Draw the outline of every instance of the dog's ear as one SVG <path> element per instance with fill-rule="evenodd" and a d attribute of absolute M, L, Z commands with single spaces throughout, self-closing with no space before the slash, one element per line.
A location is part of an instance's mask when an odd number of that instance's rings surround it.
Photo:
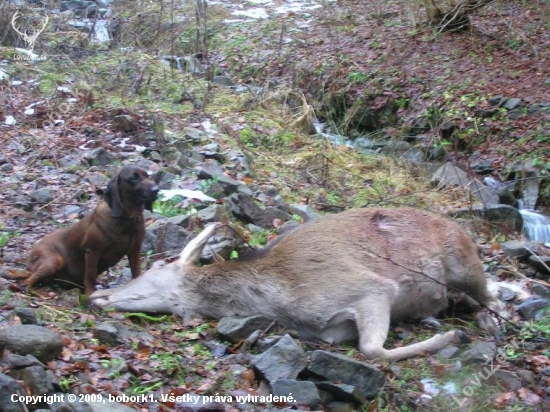
<path fill-rule="evenodd" d="M 113 217 L 118 218 L 122 216 L 123 212 L 123 207 L 119 192 L 119 185 L 118 183 L 119 177 L 117 176 L 108 183 L 107 188 L 104 193 L 105 200 L 109 206 Z"/>

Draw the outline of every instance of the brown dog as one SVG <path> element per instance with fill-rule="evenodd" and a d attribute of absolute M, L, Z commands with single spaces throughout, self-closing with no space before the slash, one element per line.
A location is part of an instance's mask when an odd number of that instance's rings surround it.
<path fill-rule="evenodd" d="M 125 166 L 119 170 L 118 175 L 110 181 L 104 194 L 104 199 L 98 205 L 93 213 L 85 217 L 79 222 L 66 228 L 60 229 L 46 236 L 35 245 L 30 254 L 27 267 L 30 274 L 21 277 L 27 279 L 22 283 L 27 287 L 31 287 L 35 282 L 57 279 L 67 280 L 84 286 L 85 293 L 89 295 L 95 290 L 95 282 L 98 275 L 119 262 L 127 254 L 133 279 L 140 275 L 140 251 L 145 232 L 143 213 L 144 209 L 151 210 L 159 190 L 155 182 L 149 179 L 145 170 L 134 166 Z"/>

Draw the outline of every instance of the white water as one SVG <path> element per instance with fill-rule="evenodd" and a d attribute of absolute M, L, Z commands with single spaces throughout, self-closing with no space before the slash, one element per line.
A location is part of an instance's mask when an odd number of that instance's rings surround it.
<path fill-rule="evenodd" d="M 520 212 L 523 218 L 524 224 L 524 231 L 528 239 L 534 241 L 540 241 L 546 243 L 550 243 L 550 217 L 531 211 L 524 209 L 520 209 Z"/>

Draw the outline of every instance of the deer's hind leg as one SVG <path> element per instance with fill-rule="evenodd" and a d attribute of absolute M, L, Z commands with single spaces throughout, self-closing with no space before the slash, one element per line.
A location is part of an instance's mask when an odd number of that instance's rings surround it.
<path fill-rule="evenodd" d="M 359 350 L 369 359 L 384 359 L 392 361 L 413 357 L 421 354 L 425 352 L 432 353 L 436 352 L 451 344 L 466 343 L 470 341 L 463 332 L 456 330 L 437 335 L 427 340 L 406 346 L 389 350 L 384 348 L 384 344 L 387 338 L 390 324 L 391 312 L 391 302 L 383 296 L 380 296 L 363 303 L 356 314 L 356 320 L 359 336 Z"/>

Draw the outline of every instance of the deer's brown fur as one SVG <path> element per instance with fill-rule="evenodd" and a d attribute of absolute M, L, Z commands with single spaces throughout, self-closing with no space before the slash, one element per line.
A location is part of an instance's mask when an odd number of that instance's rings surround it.
<path fill-rule="evenodd" d="M 216 228 L 215 224 L 208 225 L 183 251 L 179 260 L 163 267 L 152 269 L 120 288 L 95 292 L 90 299 L 100 306 L 130 311 L 173 312 L 183 316 L 195 314 L 217 318 L 226 316 L 262 314 L 278 319 L 280 323 L 301 332 L 305 337 L 312 337 L 335 343 L 358 338 L 360 351 L 369 358 L 401 359 L 417 355 L 425 351 L 434 352 L 452 343 L 459 343 L 465 335 L 457 331 L 450 331 L 408 346 L 388 350 L 383 347 L 389 330 L 390 320 L 425 317 L 436 314 L 445 308 L 449 291 L 460 291 L 470 296 L 469 302 L 476 302 L 495 311 L 499 311 L 499 302 L 489 291 L 476 246 L 466 231 L 457 223 L 421 210 L 409 208 L 391 209 L 370 208 L 349 210 L 337 215 L 327 216 L 301 226 L 271 244 L 255 256 L 198 267 L 196 263 L 206 242 Z M 484 325 L 496 334 L 498 329 L 492 320 L 482 315 Z"/>

